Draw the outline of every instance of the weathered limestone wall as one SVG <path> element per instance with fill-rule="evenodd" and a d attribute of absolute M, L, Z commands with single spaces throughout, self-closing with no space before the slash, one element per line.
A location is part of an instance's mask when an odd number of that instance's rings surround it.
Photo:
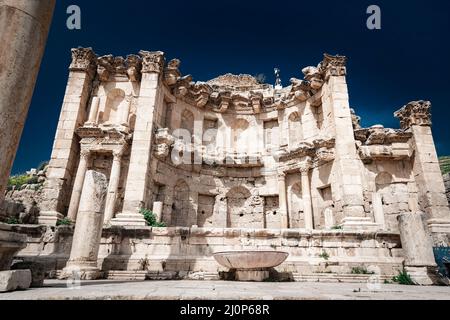
<path fill-rule="evenodd" d="M 114 270 L 147 270 L 154 273 L 185 275 L 199 273 L 215 273 L 226 270 L 217 264 L 212 256 L 213 253 L 230 250 L 281 250 L 291 253 L 286 262 L 275 269 L 279 272 L 308 275 L 313 274 L 350 274 L 352 267 L 380 268 L 378 272 L 389 277 L 397 274 L 403 261 L 399 235 L 392 233 L 352 232 L 338 231 L 321 232 L 317 231 L 262 229 L 184 228 L 114 227 L 103 230 L 98 262 L 103 271 Z M 64 267 L 69 256 L 73 232 L 72 227 L 61 226 L 57 228 L 38 226 L 21 226 L 16 228 L 28 236 L 28 246 L 17 255 L 22 259 L 39 261 L 45 264 L 47 271 L 59 270 Z M 330 258 L 323 258 L 325 252 Z"/>
<path fill-rule="evenodd" d="M 27 115 L 45 46 L 56 0 L 47 1 L 3 0 L 0 3 L 0 40 L 2 44 L 0 48 L 0 87 L 0 164 L 0 206 L 3 202 L 5 189 L 18 146 Z M 0 208 L 0 220 L 2 213 Z"/>

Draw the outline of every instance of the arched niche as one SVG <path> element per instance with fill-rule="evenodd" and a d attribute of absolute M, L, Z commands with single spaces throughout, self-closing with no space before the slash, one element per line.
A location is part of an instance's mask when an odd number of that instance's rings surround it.
<path fill-rule="evenodd" d="M 248 189 L 242 186 L 231 188 L 226 195 L 227 203 L 227 227 L 230 228 L 245 227 L 245 223 L 247 219 L 246 215 L 250 213 L 247 205 L 251 195 Z"/>
<path fill-rule="evenodd" d="M 105 105 L 102 113 L 99 120 L 99 124 L 120 124 L 121 119 L 124 109 L 128 109 L 126 105 L 127 103 L 125 97 L 125 93 L 122 89 L 114 88 L 108 92 Z"/>
<path fill-rule="evenodd" d="M 300 113 L 296 112 L 292 112 L 289 116 L 288 118 L 289 140 L 289 145 L 292 149 L 293 148 L 298 145 L 299 142 L 303 140 L 303 136 Z"/>
<path fill-rule="evenodd" d="M 288 196 L 288 200 L 290 224 L 291 228 L 304 228 L 304 209 L 302 195 L 301 184 L 300 182 L 296 182 L 289 187 Z"/>

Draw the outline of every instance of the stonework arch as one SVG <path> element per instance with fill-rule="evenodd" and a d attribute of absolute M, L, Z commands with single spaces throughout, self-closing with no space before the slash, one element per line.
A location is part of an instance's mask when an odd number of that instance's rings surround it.
<path fill-rule="evenodd" d="M 248 207 L 248 202 L 250 199 L 251 195 L 248 189 L 242 186 L 231 188 L 226 195 L 227 201 L 227 227 L 231 228 L 244 227 L 245 225 L 243 222 L 247 220 L 248 217 L 246 217 L 247 214 L 251 214 Z"/>
<path fill-rule="evenodd" d="M 127 102 L 125 98 L 125 93 L 122 89 L 114 88 L 108 92 L 104 109 L 99 120 L 99 123 L 104 123 L 119 124 L 122 108 L 124 108 Z"/>

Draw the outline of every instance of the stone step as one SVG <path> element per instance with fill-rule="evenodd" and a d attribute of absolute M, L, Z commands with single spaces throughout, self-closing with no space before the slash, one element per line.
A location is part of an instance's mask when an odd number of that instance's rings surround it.
<path fill-rule="evenodd" d="M 356 283 L 368 283 L 366 282 L 382 283 L 386 280 L 390 280 L 393 278 L 385 275 L 367 274 L 342 274 L 322 273 L 306 274 L 302 274 L 294 273 L 293 276 L 294 281 L 299 282 L 333 282 Z"/>
<path fill-rule="evenodd" d="M 107 272 L 106 273 L 106 278 L 110 280 L 135 280 L 142 281 L 146 280 L 147 275 L 147 271 L 137 271 L 117 270 L 112 270 Z"/>

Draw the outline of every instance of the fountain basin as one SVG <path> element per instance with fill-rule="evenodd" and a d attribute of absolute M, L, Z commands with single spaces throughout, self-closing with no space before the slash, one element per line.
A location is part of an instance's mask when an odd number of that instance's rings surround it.
<path fill-rule="evenodd" d="M 218 263 L 223 266 L 235 271 L 235 280 L 242 281 L 263 281 L 269 278 L 269 270 L 279 265 L 285 261 L 289 254 L 281 251 L 230 251 L 226 252 L 219 252 L 214 254 L 213 256 Z"/>

